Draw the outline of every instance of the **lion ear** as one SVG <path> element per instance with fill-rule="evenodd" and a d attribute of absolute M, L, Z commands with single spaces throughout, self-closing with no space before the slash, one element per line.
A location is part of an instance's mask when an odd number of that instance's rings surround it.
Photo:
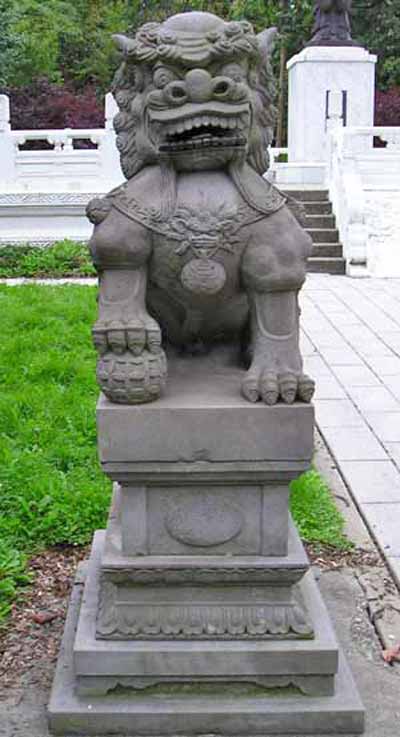
<path fill-rule="evenodd" d="M 265 64 L 269 60 L 275 45 L 278 33 L 277 27 L 271 27 L 259 33 L 257 36 L 258 45 L 260 50 L 262 60 Z"/>
<path fill-rule="evenodd" d="M 134 39 L 128 37 L 122 34 L 113 34 L 112 37 L 119 51 L 123 53 L 125 56 L 128 55 L 134 51 L 136 45 Z"/>

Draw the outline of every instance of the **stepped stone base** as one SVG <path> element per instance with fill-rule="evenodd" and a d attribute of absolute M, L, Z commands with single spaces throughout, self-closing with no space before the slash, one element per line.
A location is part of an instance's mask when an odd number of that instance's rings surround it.
<path fill-rule="evenodd" d="M 133 735 L 199 735 L 209 733 L 224 735 L 289 734 L 354 734 L 363 732 L 364 711 L 353 680 L 342 654 L 338 653 L 337 643 L 323 602 L 311 571 L 306 574 L 300 584 L 305 603 L 315 625 L 315 639 L 259 641 L 156 641 L 131 640 L 119 641 L 96 639 L 96 614 L 98 602 L 98 588 L 104 533 L 98 532 L 95 539 L 85 587 L 78 581 L 74 587 L 49 708 L 50 729 L 57 734 L 103 735 L 110 734 Z M 290 550 L 296 547 L 296 536 L 291 532 Z"/>
<path fill-rule="evenodd" d="M 96 532 L 85 584 L 75 586 L 49 709 L 50 728 L 60 734 L 149 736 L 202 735 L 259 735 L 359 733 L 363 727 L 363 708 L 343 658 L 288 507 L 289 483 L 311 465 L 314 419 L 313 406 L 301 403 L 271 407 L 247 402 L 238 393 L 242 371 L 231 366 L 210 365 L 214 359 L 210 355 L 202 361 L 170 361 L 171 375 L 166 396 L 148 405 L 115 405 L 101 397 L 97 413 L 100 458 L 104 471 L 116 483 L 106 532 Z"/>

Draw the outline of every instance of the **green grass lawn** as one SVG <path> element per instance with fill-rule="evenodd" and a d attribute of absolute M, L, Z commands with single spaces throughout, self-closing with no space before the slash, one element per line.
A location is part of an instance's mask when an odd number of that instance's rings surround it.
<path fill-rule="evenodd" d="M 112 486 L 99 467 L 96 450 L 95 408 L 98 391 L 95 380 L 95 354 L 91 344 L 90 329 L 96 313 L 96 288 L 73 286 L 49 287 L 30 285 L 21 287 L 0 287 L 0 620 L 7 614 L 10 604 L 21 584 L 27 583 L 26 560 L 33 552 L 61 544 L 83 544 L 89 541 L 95 529 L 105 525 Z M 315 471 L 310 471 L 292 485 L 292 511 L 304 539 L 344 547 L 348 544 L 343 536 L 343 521 L 324 482 Z"/>

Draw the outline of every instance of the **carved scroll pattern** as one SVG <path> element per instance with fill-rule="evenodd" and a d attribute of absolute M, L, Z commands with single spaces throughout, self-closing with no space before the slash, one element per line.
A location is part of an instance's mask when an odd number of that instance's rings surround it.
<path fill-rule="evenodd" d="M 106 580 L 101 587 L 96 636 L 100 639 L 136 639 L 212 639 L 309 638 L 313 636 L 313 631 L 301 606 L 296 602 L 290 603 L 250 605 L 212 603 L 178 604 L 164 604 L 160 605 L 137 602 L 133 605 L 123 604 L 117 601 L 117 586 Z"/>

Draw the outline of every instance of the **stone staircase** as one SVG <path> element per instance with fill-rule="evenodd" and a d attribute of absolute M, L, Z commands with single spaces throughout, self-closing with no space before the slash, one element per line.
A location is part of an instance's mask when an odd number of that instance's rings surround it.
<path fill-rule="evenodd" d="M 335 217 L 332 213 L 332 207 L 327 190 L 285 190 L 285 194 L 289 195 L 302 203 L 306 210 L 307 220 L 306 228 L 313 241 L 313 250 L 308 262 L 308 271 L 317 273 L 340 274 L 345 274 L 345 261 L 343 254 L 338 232 L 335 226 Z"/>

